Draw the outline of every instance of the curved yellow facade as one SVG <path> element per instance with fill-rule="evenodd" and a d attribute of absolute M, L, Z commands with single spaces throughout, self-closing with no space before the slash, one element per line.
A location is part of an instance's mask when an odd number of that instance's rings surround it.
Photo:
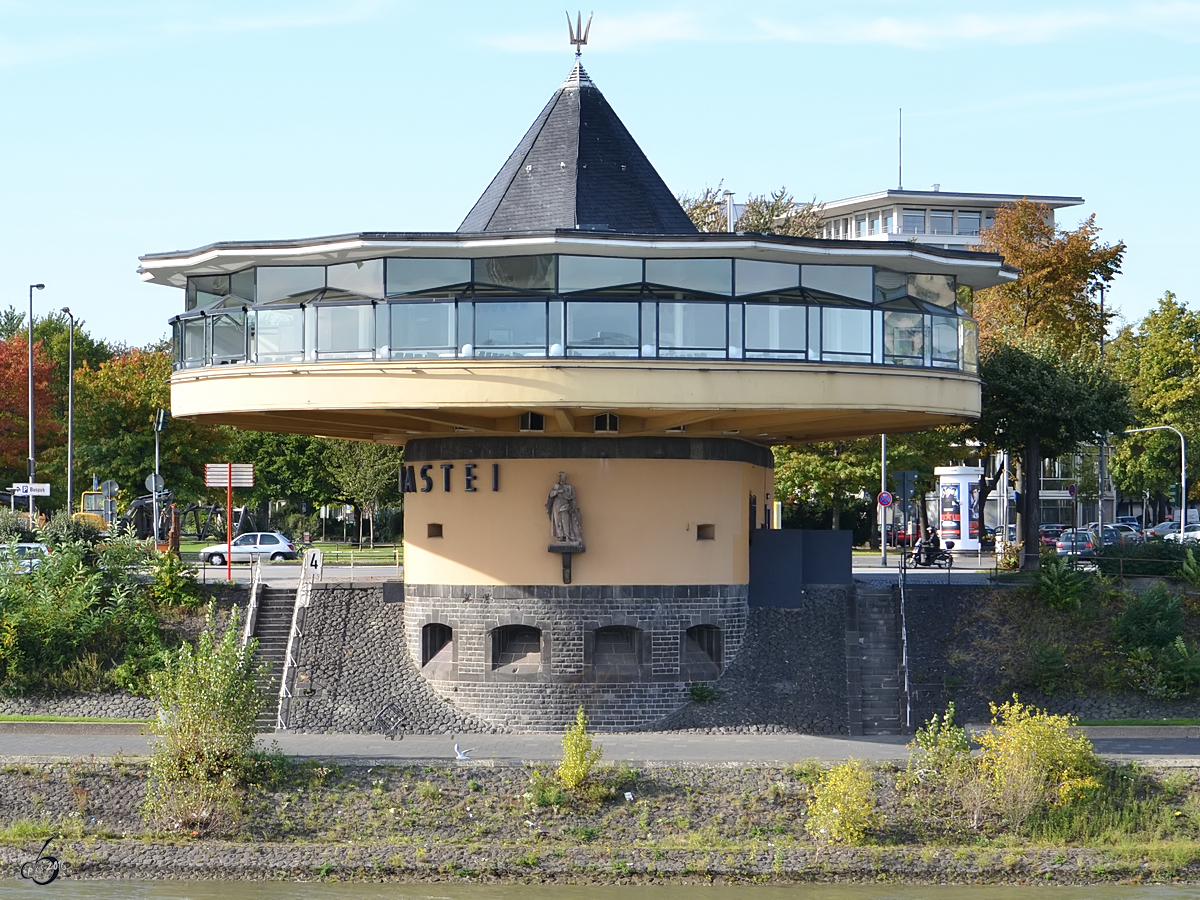
<path fill-rule="evenodd" d="M 619 415 L 621 435 L 661 434 L 682 429 L 690 436 L 733 436 L 760 443 L 802 442 L 918 430 L 979 416 L 979 381 L 972 375 L 940 369 L 743 361 L 506 359 L 292 363 L 276 365 L 237 365 L 178 371 L 171 377 L 173 414 L 255 430 L 300 433 L 403 444 L 410 438 L 468 432 L 483 434 L 517 434 L 520 414 L 531 411 L 544 415 L 544 433 L 561 435 L 592 434 L 595 415 L 607 411 Z"/>

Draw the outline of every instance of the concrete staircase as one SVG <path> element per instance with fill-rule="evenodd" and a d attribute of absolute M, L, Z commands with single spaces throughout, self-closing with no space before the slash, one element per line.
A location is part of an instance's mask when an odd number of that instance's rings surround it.
<path fill-rule="evenodd" d="M 848 655 L 856 657 L 857 669 L 852 665 L 849 674 L 849 691 L 852 731 L 865 735 L 902 734 L 904 729 L 901 716 L 902 690 L 900 634 L 898 599 L 892 588 L 873 588 L 859 583 L 856 587 L 856 627 L 848 632 Z"/>
<path fill-rule="evenodd" d="M 260 589 L 258 613 L 253 636 L 258 640 L 257 658 L 268 664 L 269 668 L 264 679 L 260 680 L 260 686 L 268 698 L 258 721 L 260 731 L 274 731 L 277 719 L 280 678 L 282 673 L 292 621 L 295 598 L 294 590 L 264 586 Z"/>

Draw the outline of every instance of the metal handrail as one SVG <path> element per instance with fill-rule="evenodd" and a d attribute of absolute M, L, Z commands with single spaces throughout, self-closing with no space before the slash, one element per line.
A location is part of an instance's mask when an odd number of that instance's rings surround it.
<path fill-rule="evenodd" d="M 246 617 L 240 646 L 245 647 L 253 637 L 256 626 L 259 609 L 259 594 L 261 587 L 261 561 L 258 557 L 251 560 L 250 594 L 246 612 Z"/>
<path fill-rule="evenodd" d="M 302 627 L 307 608 L 310 604 L 313 582 L 321 577 L 323 570 L 323 552 L 312 547 L 305 552 L 293 610 L 292 622 L 285 654 L 284 665 L 281 672 L 279 702 L 277 712 L 276 731 L 287 731 L 290 714 L 290 704 L 292 699 L 291 682 L 298 664 L 297 655 L 300 642 L 303 636 Z"/>
<path fill-rule="evenodd" d="M 906 606 L 907 562 L 908 556 L 907 552 L 901 554 L 898 569 L 899 573 L 898 578 L 900 601 L 901 635 L 901 663 L 903 674 L 903 686 L 905 702 L 905 731 L 912 731 L 912 711 L 910 669 L 909 664 Z"/>

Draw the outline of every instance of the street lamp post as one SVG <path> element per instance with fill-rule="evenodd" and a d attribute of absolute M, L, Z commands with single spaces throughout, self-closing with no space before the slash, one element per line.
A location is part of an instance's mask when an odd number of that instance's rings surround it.
<path fill-rule="evenodd" d="M 43 290 L 45 285 L 40 283 L 29 285 L 28 361 L 28 449 L 27 474 L 30 493 L 29 498 L 29 521 L 28 525 L 31 531 L 34 526 L 35 503 L 32 490 L 35 474 L 35 453 L 34 444 L 35 440 L 34 419 L 34 380 L 33 327 L 34 323 L 33 300 L 33 290 Z"/>
<path fill-rule="evenodd" d="M 73 476 L 73 372 L 74 368 L 73 353 L 73 345 L 75 322 L 72 312 L 68 307 L 63 307 L 61 311 L 68 317 L 70 326 L 69 345 L 68 380 L 68 432 L 67 455 L 67 510 L 69 515 L 72 511 L 74 493 Z"/>
<path fill-rule="evenodd" d="M 1181 442 L 1181 469 L 1180 492 L 1180 508 L 1179 525 L 1180 539 L 1182 544 L 1186 523 L 1186 441 L 1182 432 L 1173 426 L 1165 425 L 1161 425 L 1132 429 L 1128 429 L 1123 433 L 1128 434 L 1151 431 L 1166 430 L 1174 432 L 1179 438 Z"/>

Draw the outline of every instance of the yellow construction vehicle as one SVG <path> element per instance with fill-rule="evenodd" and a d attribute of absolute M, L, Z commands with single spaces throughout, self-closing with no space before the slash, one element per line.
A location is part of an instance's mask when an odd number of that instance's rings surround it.
<path fill-rule="evenodd" d="M 100 530 L 105 530 L 107 526 L 104 517 L 104 498 L 101 491 L 92 491 L 82 493 L 79 512 L 74 513 L 72 517 L 74 520 L 88 523 Z"/>

